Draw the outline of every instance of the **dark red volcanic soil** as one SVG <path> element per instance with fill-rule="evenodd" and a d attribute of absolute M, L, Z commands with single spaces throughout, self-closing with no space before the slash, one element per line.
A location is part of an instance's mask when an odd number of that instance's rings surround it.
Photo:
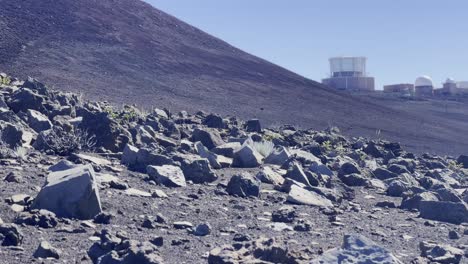
<path fill-rule="evenodd" d="M 33 76 L 58 89 L 80 92 L 86 97 L 94 99 L 104 99 L 117 104 L 134 103 L 148 109 L 154 106 L 168 108 L 172 110 L 206 111 L 239 116 L 244 118 L 259 117 L 268 125 L 287 123 L 319 129 L 329 125 L 339 126 L 348 135 L 374 136 L 376 130 L 382 130 L 382 136 L 402 143 L 412 150 L 418 152 L 459 153 L 468 151 L 468 107 L 466 103 L 453 105 L 454 112 L 435 114 L 438 110 L 430 105 L 400 107 L 399 102 L 388 102 L 338 93 L 273 64 L 244 52 L 138 0 L 0 0 L 0 70 L 19 77 Z"/>

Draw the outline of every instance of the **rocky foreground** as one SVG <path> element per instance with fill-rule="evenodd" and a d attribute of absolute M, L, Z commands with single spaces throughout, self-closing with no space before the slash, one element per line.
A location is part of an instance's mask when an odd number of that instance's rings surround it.
<path fill-rule="evenodd" d="M 210 263 L 214 264 L 229 263 L 468 263 L 467 193 L 468 157 L 416 156 L 402 149 L 398 143 L 343 137 L 335 127 L 324 131 L 300 130 L 287 125 L 274 129 L 263 128 L 259 120 L 241 121 L 234 117 L 223 118 L 217 115 L 200 112 L 192 116 L 185 112 L 175 113 L 157 109 L 146 112 L 129 105 L 117 110 L 106 103 L 84 102 L 78 95 L 53 91 L 35 80 L 22 81 L 0 74 L 0 153 L 1 175 L 0 263 Z"/>

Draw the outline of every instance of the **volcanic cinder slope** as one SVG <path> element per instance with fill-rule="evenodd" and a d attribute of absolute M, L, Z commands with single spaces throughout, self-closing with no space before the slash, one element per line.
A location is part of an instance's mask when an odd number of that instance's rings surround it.
<path fill-rule="evenodd" d="M 468 106 L 463 104 L 456 109 L 462 114 L 430 115 L 431 111 L 412 111 L 411 106 L 407 109 L 393 108 L 365 98 L 351 96 L 332 91 L 321 85 L 259 58 L 246 53 L 138 0 L 0 0 L 0 69 L 18 77 L 33 76 L 58 89 L 80 92 L 87 98 L 106 100 L 116 104 L 134 103 L 146 108 L 154 106 L 166 107 L 172 110 L 205 111 L 234 115 L 246 118 L 257 117 L 272 125 L 286 123 L 319 129 L 329 125 L 337 125 L 348 135 L 374 135 L 377 130 L 382 131 L 382 136 L 402 143 L 414 151 L 420 152 L 457 153 L 466 152 L 468 148 Z"/>

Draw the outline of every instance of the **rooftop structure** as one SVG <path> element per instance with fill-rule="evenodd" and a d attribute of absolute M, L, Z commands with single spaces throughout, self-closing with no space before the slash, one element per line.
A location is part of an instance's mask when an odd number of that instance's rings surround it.
<path fill-rule="evenodd" d="M 345 90 L 371 91 L 375 91 L 375 81 L 373 77 L 368 77 L 366 73 L 366 67 L 367 57 L 334 57 L 329 59 L 330 67 L 330 77 L 322 80 L 322 83 L 336 89 Z"/>

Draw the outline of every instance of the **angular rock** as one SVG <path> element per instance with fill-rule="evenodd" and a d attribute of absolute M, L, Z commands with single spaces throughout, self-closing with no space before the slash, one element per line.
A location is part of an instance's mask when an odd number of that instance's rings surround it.
<path fill-rule="evenodd" d="M 224 144 L 223 144 L 212 149 L 211 151 L 216 154 L 224 156 L 229 158 L 233 158 L 234 154 L 237 150 L 241 148 L 241 144 L 238 142 L 229 142 Z"/>
<path fill-rule="evenodd" d="M 334 263 L 363 263 L 382 264 L 404 264 L 387 250 L 383 248 L 364 236 L 354 234 L 352 235 L 345 235 L 342 246 L 325 252 L 319 257 L 310 262 L 313 264 Z"/>
<path fill-rule="evenodd" d="M 40 132 L 52 128 L 52 124 L 50 120 L 49 120 L 47 116 L 35 110 L 29 109 L 26 113 L 27 115 L 27 122 L 29 126 L 30 127 L 37 132 Z"/>
<path fill-rule="evenodd" d="M 382 168 L 378 168 L 372 172 L 375 178 L 382 180 L 385 180 L 398 177 L 398 175 L 397 174 L 390 171 L 386 169 Z"/>
<path fill-rule="evenodd" d="M 427 219 L 445 222 L 456 224 L 460 224 L 468 222 L 468 209 L 466 203 L 457 203 L 441 201 L 421 201 L 419 207 L 420 217 Z"/>
<path fill-rule="evenodd" d="M 151 166 L 151 165 L 147 167 L 147 172 L 150 177 L 158 183 L 170 187 L 186 187 L 185 177 L 183 171 L 179 167 L 170 165 L 156 166 Z"/>
<path fill-rule="evenodd" d="M 311 186 L 311 184 L 309 181 L 307 176 L 303 170 L 301 165 L 299 163 L 295 162 L 293 162 L 293 163 L 285 175 L 286 178 L 289 178 L 297 182 L 299 182 L 304 184 L 307 186 Z"/>
<path fill-rule="evenodd" d="M 244 145 L 238 150 L 234 153 L 232 166 L 234 167 L 245 168 L 251 168 L 258 167 L 262 162 L 263 156 L 260 154 L 250 146 L 248 145 Z"/>
<path fill-rule="evenodd" d="M 137 160 L 138 154 L 139 149 L 136 147 L 129 144 L 127 144 L 124 149 L 122 155 L 121 159 L 121 163 L 126 165 L 129 166 L 133 166 L 137 164 Z"/>
<path fill-rule="evenodd" d="M 284 179 L 280 174 L 276 172 L 270 167 L 263 167 L 261 171 L 258 174 L 257 172 L 256 178 L 257 178 L 264 183 L 272 184 L 278 186 L 282 185 L 284 183 Z"/>
<path fill-rule="evenodd" d="M 34 258 L 43 258 L 45 259 L 50 258 L 59 259 L 61 251 L 53 247 L 46 241 L 42 241 L 39 246 L 36 250 L 34 254 Z"/>
<path fill-rule="evenodd" d="M 433 262 L 437 263 L 454 264 L 460 263 L 464 255 L 465 254 L 463 250 L 453 247 L 448 245 L 438 244 L 434 242 L 422 241 L 419 245 L 421 252 L 421 256 L 426 258 Z"/>
<path fill-rule="evenodd" d="M 227 127 L 227 125 L 225 121 L 219 115 L 213 114 L 209 114 L 208 117 L 207 115 L 203 121 L 203 124 L 211 128 L 216 128 L 223 129 Z"/>
<path fill-rule="evenodd" d="M 48 168 L 48 171 L 52 172 L 63 171 L 71 169 L 76 167 L 80 165 L 78 165 L 70 161 L 66 160 L 60 160 L 60 161 L 53 165 Z"/>
<path fill-rule="evenodd" d="M 92 219 L 102 211 L 96 177 L 92 166 L 88 165 L 83 165 L 68 170 L 52 172 L 48 176 L 45 184 L 37 196 L 31 208 L 48 210 L 60 217 L 83 219 Z"/>
<path fill-rule="evenodd" d="M 260 122 L 258 119 L 251 119 L 246 122 L 246 126 L 245 127 L 247 132 L 255 132 L 260 133 L 262 130 Z"/>
<path fill-rule="evenodd" d="M 212 170 L 208 160 L 206 159 L 197 159 L 189 161 L 184 161 L 182 164 L 182 169 L 187 181 L 188 180 L 194 183 L 199 184 L 212 182 L 218 179 L 218 176 Z"/>
<path fill-rule="evenodd" d="M 198 128 L 193 131 L 192 137 L 192 141 L 194 142 L 198 141 L 202 142 L 202 144 L 210 150 L 214 148 L 223 144 L 225 144 L 224 143 L 221 137 L 217 131 L 213 129 L 200 129 Z"/>
<path fill-rule="evenodd" d="M 286 161 L 290 159 L 291 155 L 288 150 L 284 147 L 280 146 L 282 147 L 275 148 L 271 154 L 267 157 L 265 159 L 264 163 L 268 164 L 272 164 L 282 166 Z"/>
<path fill-rule="evenodd" d="M 468 169 L 468 156 L 466 155 L 460 155 L 457 159 L 457 163 L 461 164 L 464 167 L 462 168 Z"/>
<path fill-rule="evenodd" d="M 0 224 L 0 242 L 1 246 L 20 246 L 22 243 L 23 239 L 23 235 L 20 231 L 18 226 L 14 224 Z"/>
<path fill-rule="evenodd" d="M 437 197 L 434 193 L 430 192 L 422 192 L 424 193 L 420 193 L 413 195 L 404 197 L 401 203 L 400 208 L 409 210 L 414 209 L 415 209 L 419 210 L 421 201 L 438 201 Z"/>
<path fill-rule="evenodd" d="M 232 176 L 227 186 L 226 190 L 230 195 L 242 197 L 259 197 L 260 193 L 260 183 L 257 179 L 246 173 L 241 174 Z"/>
<path fill-rule="evenodd" d="M 288 194 L 287 201 L 294 204 L 304 205 L 308 205 L 320 207 L 333 207 L 333 205 L 331 201 L 324 197 L 314 192 L 309 191 L 305 189 L 293 184 L 292 186 L 291 184 L 290 190 Z"/>

